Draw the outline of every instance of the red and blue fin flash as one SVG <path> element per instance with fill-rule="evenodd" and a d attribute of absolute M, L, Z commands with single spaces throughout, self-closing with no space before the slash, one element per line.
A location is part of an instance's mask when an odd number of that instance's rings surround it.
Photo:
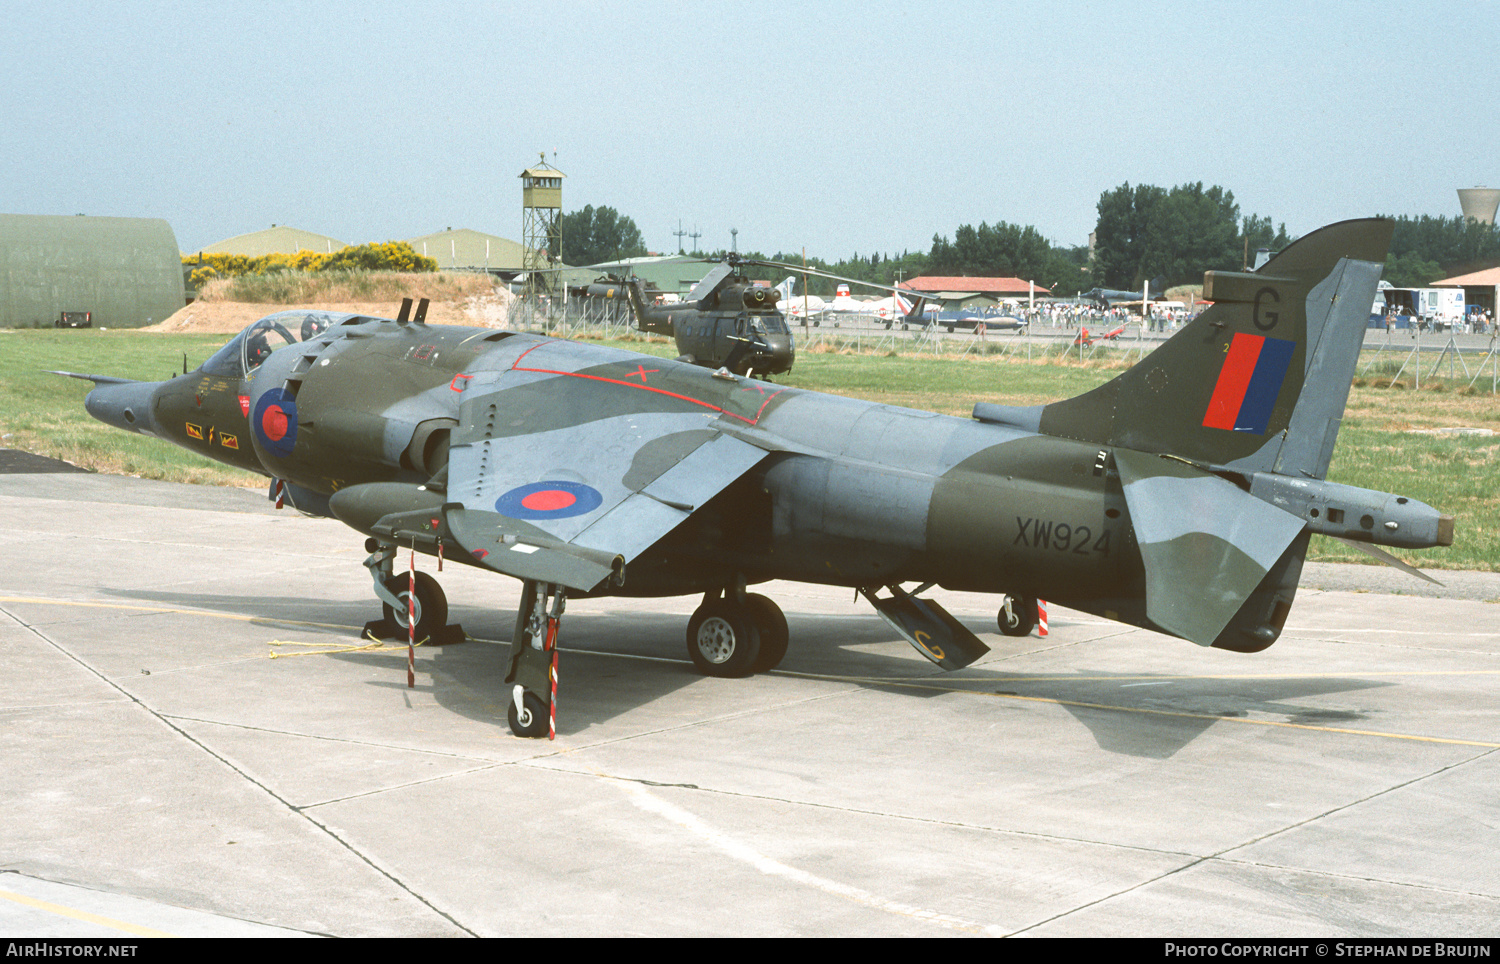
<path fill-rule="evenodd" d="M 1264 435 L 1285 378 L 1295 347 L 1294 341 L 1236 332 L 1230 344 L 1202 424 L 1206 427 Z"/>

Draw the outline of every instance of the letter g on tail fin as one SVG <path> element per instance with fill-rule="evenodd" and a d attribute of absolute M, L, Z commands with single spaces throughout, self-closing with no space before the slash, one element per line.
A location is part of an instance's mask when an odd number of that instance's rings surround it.
<path fill-rule="evenodd" d="M 1097 390 L 1041 408 L 1040 432 L 1150 453 L 1175 455 L 1192 462 L 1245 472 L 1269 472 L 1321 479 L 1326 475 L 1394 223 L 1382 218 L 1340 222 L 1303 237 L 1253 273 L 1207 272 L 1203 297 L 1215 304 L 1140 363 Z"/>

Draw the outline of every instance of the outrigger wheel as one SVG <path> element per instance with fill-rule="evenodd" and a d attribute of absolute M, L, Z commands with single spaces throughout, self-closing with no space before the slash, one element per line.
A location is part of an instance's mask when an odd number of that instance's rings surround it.
<path fill-rule="evenodd" d="M 1038 603 L 1036 597 L 1019 597 L 1005 596 L 1003 604 L 997 615 L 998 628 L 1006 636 L 1021 637 L 1029 635 L 1037 624 L 1038 612 Z"/>
<path fill-rule="evenodd" d="M 549 730 L 549 715 L 548 704 L 539 696 L 528 690 L 522 692 L 522 706 L 518 709 L 514 698 L 508 703 L 507 720 L 512 731 L 518 738 L 539 738 L 547 735 Z"/>
<path fill-rule="evenodd" d="M 416 626 L 415 637 L 418 641 L 437 638 L 439 633 L 446 627 L 448 612 L 446 598 L 437 580 L 425 572 L 416 572 L 415 577 L 415 604 Z M 402 637 L 408 636 L 408 599 L 410 595 L 410 577 L 408 573 L 397 573 L 385 580 L 385 587 L 404 605 L 398 610 L 388 603 L 382 602 L 383 613 L 386 620 L 398 629 Z"/>

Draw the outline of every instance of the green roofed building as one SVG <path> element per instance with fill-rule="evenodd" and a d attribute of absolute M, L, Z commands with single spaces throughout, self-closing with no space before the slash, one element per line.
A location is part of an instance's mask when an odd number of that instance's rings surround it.
<path fill-rule="evenodd" d="M 51 327 L 63 312 L 89 312 L 94 327 L 140 327 L 164 320 L 185 305 L 181 261 L 174 233 L 165 219 L 0 214 L 0 327 Z"/>
<path fill-rule="evenodd" d="M 295 254 L 299 251 L 307 250 L 322 254 L 329 254 L 348 246 L 345 242 L 320 234 L 286 226 L 274 225 L 268 229 L 232 237 L 200 249 L 202 253 L 239 255 L 253 258 L 275 253 Z"/>
<path fill-rule="evenodd" d="M 524 270 L 524 246 L 512 240 L 464 228 L 456 229 L 449 228 L 443 231 L 405 240 L 417 253 L 436 260 L 441 270 L 471 270 L 508 274 Z"/>
<path fill-rule="evenodd" d="M 663 292 L 685 294 L 714 267 L 702 258 L 683 255 L 652 255 L 607 262 L 581 269 L 594 277 L 607 273 L 619 276 L 631 276 L 638 277 Z"/>

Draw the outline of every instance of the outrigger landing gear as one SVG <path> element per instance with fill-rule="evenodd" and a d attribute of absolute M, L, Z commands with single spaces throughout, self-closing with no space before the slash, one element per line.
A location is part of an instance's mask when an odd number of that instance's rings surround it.
<path fill-rule="evenodd" d="M 566 590 L 560 585 L 527 580 L 523 584 L 522 596 L 512 637 L 510 669 L 505 681 L 514 685 L 506 716 L 514 734 L 522 738 L 555 737 L 555 702 L 557 675 L 557 644 L 560 619 L 566 605 Z"/>
<path fill-rule="evenodd" d="M 1014 597 L 1006 595 L 1002 606 L 997 615 L 998 628 L 1005 636 L 1020 637 L 1029 635 L 1037 624 L 1038 614 L 1038 603 L 1036 597 Z"/>
<path fill-rule="evenodd" d="M 395 574 L 394 564 L 398 551 L 398 546 L 371 538 L 366 541 L 366 550 L 371 554 L 363 563 L 372 575 L 375 593 L 382 603 L 382 618 L 365 623 L 365 633 L 376 639 L 409 639 L 408 613 L 414 611 L 416 619 L 415 639 L 419 642 L 426 641 L 432 645 L 445 645 L 464 641 L 465 636 L 460 626 L 447 624 L 448 609 L 445 595 L 436 579 L 425 572 L 414 573 L 415 599 L 411 599 L 413 576 L 408 573 Z"/>
<path fill-rule="evenodd" d="M 775 603 L 764 595 L 746 593 L 742 581 L 735 586 L 706 594 L 703 602 L 690 619 L 686 636 L 688 654 L 696 667 L 706 675 L 724 678 L 740 678 L 775 668 L 785 655 L 788 646 L 789 632 L 785 616 Z"/>

